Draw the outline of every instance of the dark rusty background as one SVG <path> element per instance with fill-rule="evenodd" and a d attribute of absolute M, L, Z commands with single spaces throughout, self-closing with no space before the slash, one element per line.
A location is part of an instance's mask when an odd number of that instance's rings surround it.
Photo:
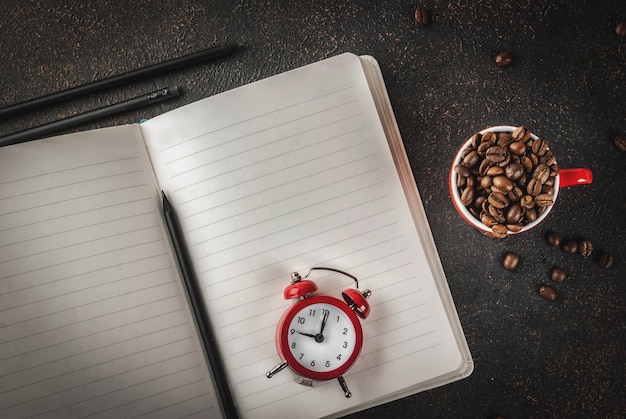
<path fill-rule="evenodd" d="M 611 143 L 617 133 L 626 133 L 626 38 L 615 35 L 615 24 L 626 19 L 625 0 L 437 1 L 279 1 L 123 0 L 66 2 L 5 0 L 0 18 L 0 107 L 220 44 L 233 43 L 246 47 L 234 56 L 167 74 L 0 122 L 0 135 L 143 94 L 168 85 L 185 86 L 183 97 L 82 127 L 86 129 L 135 122 L 202 98 L 343 52 L 372 55 L 379 60 L 447 278 L 477 367 L 470 378 L 352 415 L 356 418 L 402 417 L 487 418 L 500 413 L 506 417 L 626 417 L 626 337 L 624 300 L 626 275 L 626 154 Z M 464 223 L 451 205 L 446 184 L 450 162 L 461 142 L 478 129 L 497 124 L 524 125 L 551 143 L 561 167 L 590 167 L 594 173 L 594 184 L 561 191 L 555 208 L 543 225 L 524 235 L 498 241 L 485 238 Z M 590 239 L 595 249 L 591 258 L 568 254 L 547 245 L 543 236 L 549 230 L 559 231 L 565 238 Z M 563 284 L 556 284 L 558 299 L 552 303 L 538 297 L 538 284 L 548 282 L 552 266 L 563 266 L 569 277 Z M 521 265 L 513 272 L 505 271 L 500 263 L 506 250 L 521 255 Z M 511 67 L 500 69 L 492 59 L 501 50 L 509 50 L 515 58 Z M 427 8 L 432 16 L 431 24 L 418 27 L 413 18 L 417 5 Z M 616 262 L 609 270 L 596 263 L 603 249 L 613 254 Z"/>

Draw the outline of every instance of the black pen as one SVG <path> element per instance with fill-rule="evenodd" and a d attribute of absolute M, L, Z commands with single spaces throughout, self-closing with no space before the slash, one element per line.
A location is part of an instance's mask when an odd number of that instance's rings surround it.
<path fill-rule="evenodd" d="M 33 140 L 77 126 L 81 124 L 91 122 L 123 112 L 140 108 L 155 103 L 180 96 L 182 90 L 176 86 L 171 88 L 164 88 L 157 91 L 128 100 L 96 109 L 42 125 L 14 133 L 0 138 L 0 146 L 4 146 Z"/>
<path fill-rule="evenodd" d="M 200 287 L 194 273 L 193 268 L 175 211 L 164 192 L 162 192 L 162 209 L 164 218 L 171 240 L 192 309 L 214 379 L 219 398 L 221 402 L 224 413 L 227 418 L 239 418 L 224 366 L 220 356 L 218 347 L 210 325 L 207 309 L 202 300 Z"/>
<path fill-rule="evenodd" d="M 123 85 L 165 72 L 196 64 L 223 56 L 231 53 L 239 48 L 235 45 L 218 46 L 158 63 L 117 75 L 100 80 L 93 81 L 79 86 L 1 108 L 0 109 L 0 120 L 19 113 L 23 113 L 32 111 L 48 105 L 56 104 L 63 101 L 73 99 L 88 94 Z"/>

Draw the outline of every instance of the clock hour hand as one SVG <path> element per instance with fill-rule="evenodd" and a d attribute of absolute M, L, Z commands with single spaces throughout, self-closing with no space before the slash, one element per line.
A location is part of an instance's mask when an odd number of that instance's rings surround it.
<path fill-rule="evenodd" d="M 296 332 L 299 334 L 309 337 L 315 338 L 317 336 L 314 334 L 307 333 L 301 332 Z"/>

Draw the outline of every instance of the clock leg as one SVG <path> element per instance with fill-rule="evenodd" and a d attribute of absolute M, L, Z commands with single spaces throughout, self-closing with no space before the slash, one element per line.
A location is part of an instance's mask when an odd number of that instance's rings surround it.
<path fill-rule="evenodd" d="M 271 370 L 266 373 L 266 377 L 269 378 L 270 378 L 274 375 L 282 370 L 287 367 L 287 362 L 281 362 L 283 363 L 279 364 L 276 366 Z"/>
<path fill-rule="evenodd" d="M 343 391 L 346 398 L 350 398 L 352 394 L 351 393 L 343 376 L 339 376 L 338 379 L 340 385 Z"/>

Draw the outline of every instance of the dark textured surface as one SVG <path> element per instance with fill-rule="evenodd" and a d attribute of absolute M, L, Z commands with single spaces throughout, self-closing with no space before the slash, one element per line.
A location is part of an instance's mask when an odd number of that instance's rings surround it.
<path fill-rule="evenodd" d="M 626 18 L 626 4 L 623 0 L 483 1 L 430 1 L 419 4 L 429 10 L 434 21 L 421 27 L 413 21 L 417 3 L 402 1 L 203 1 L 183 0 L 143 1 L 100 1 L 62 2 L 59 1 L 4 1 L 0 24 L 0 107 L 225 42 L 246 46 L 237 56 L 205 65 L 196 66 L 27 115 L 0 122 L 0 135 L 148 92 L 166 85 L 183 85 L 187 91 L 182 98 L 80 128 L 84 129 L 138 121 L 186 103 L 346 51 L 372 55 L 379 60 L 447 277 L 476 365 L 474 374 L 464 380 L 359 413 L 353 417 L 490 417 L 498 413 L 510 417 L 626 417 L 625 318 L 624 301 L 626 274 L 626 154 L 611 143 L 615 134 L 626 131 L 626 38 L 616 36 L 614 27 Z M 450 202 L 446 184 L 449 165 L 458 145 L 476 130 L 496 124 L 524 125 L 550 141 L 562 167 L 590 167 L 594 173 L 594 184 L 561 191 L 556 206 L 544 224 L 525 235 L 498 241 L 485 238 L 463 223 Z M 588 259 L 547 246 L 543 235 L 549 230 L 560 231 L 564 238 L 587 238 L 593 242 L 594 252 Z M 569 277 L 563 284 L 554 284 L 559 296 L 553 303 L 539 298 L 538 284 L 548 281 L 552 266 L 564 267 Z M 521 256 L 520 267 L 510 273 L 500 266 L 504 252 L 513 250 Z M 493 56 L 503 49 L 514 55 L 512 66 L 502 69 L 494 65 Z M 602 249 L 614 254 L 615 264 L 608 270 L 596 264 Z"/>

